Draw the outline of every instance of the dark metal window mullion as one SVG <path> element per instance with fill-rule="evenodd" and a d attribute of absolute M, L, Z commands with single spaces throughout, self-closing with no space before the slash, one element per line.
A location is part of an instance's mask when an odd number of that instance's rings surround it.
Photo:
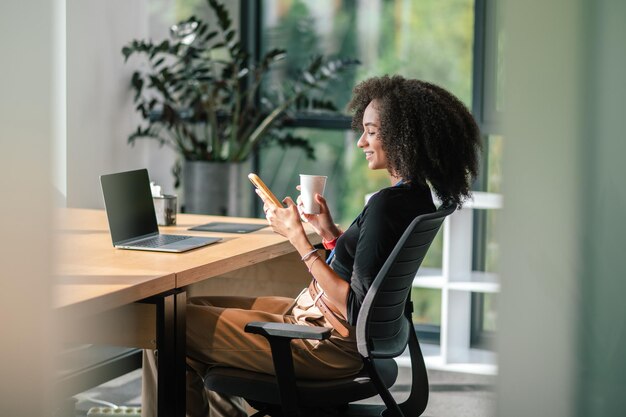
<path fill-rule="evenodd" d="M 487 52 L 486 47 L 488 29 L 487 24 L 487 0 L 475 0 L 474 23 L 473 72 L 472 77 L 473 81 L 472 98 L 472 112 L 482 132 L 486 129 L 485 119 L 486 113 L 485 105 Z M 474 210 L 473 216 L 472 257 L 472 270 L 484 270 L 486 257 L 486 210 Z M 470 338 L 470 346 L 482 345 L 484 310 L 484 293 L 472 293 L 471 301 Z M 487 189 L 489 144 L 487 135 L 483 133 L 483 150 L 481 156 L 481 164 L 479 174 L 472 187 L 476 191 L 483 191 Z"/>
<path fill-rule="evenodd" d="M 240 18 L 240 40 L 242 47 L 250 53 L 250 58 L 252 62 L 257 62 L 260 60 L 262 35 L 261 24 L 261 12 L 262 4 L 261 0 L 240 0 L 239 4 L 240 10 L 239 16 Z M 255 151 L 252 156 L 252 170 L 259 173 L 260 163 L 259 153 Z M 261 209 L 260 200 L 255 196 L 251 199 L 252 209 L 252 213 L 258 213 Z M 258 93 L 255 98 L 256 105 L 260 105 L 260 100 Z M 251 83 L 250 77 L 253 76 L 251 72 L 249 77 L 244 80 L 245 83 Z M 252 186 L 249 192 L 254 192 Z"/>

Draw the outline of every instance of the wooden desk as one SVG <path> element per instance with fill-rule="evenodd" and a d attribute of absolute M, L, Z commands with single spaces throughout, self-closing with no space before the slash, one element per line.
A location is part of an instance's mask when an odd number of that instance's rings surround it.
<path fill-rule="evenodd" d="M 233 293 L 242 294 L 279 293 L 283 295 L 294 295 L 309 282 L 310 277 L 290 243 L 267 228 L 248 234 L 227 234 L 187 231 L 189 227 L 214 221 L 227 221 L 266 224 L 264 219 L 227 218 L 215 216 L 179 215 L 176 227 L 161 227 L 161 233 L 218 236 L 224 238 L 222 242 L 180 254 L 115 249 L 112 245 L 105 214 L 103 210 L 63 209 L 58 214 L 58 232 L 56 236 L 57 282 L 54 295 L 54 305 L 68 331 L 65 340 L 108 343 L 159 349 L 159 415 L 183 417 L 185 413 L 185 313 L 187 293 Z M 307 231 L 312 243 L 319 243 L 320 239 L 309 227 Z"/>

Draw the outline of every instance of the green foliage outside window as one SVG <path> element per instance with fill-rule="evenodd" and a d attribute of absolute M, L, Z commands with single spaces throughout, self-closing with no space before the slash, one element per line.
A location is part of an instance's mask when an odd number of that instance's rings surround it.
<path fill-rule="evenodd" d="M 424 288 L 412 288 L 411 299 L 413 303 L 413 323 L 417 324 L 441 325 L 441 290 Z"/>

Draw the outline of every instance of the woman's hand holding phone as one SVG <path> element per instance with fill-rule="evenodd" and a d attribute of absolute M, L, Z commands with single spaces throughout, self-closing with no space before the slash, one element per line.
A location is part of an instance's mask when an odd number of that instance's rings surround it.
<path fill-rule="evenodd" d="M 251 172 L 248 176 L 249 179 L 256 188 L 261 193 L 264 198 L 264 202 L 268 202 L 278 207 L 282 208 L 283 206 L 278 199 L 265 184 L 258 175 Z"/>
<path fill-rule="evenodd" d="M 284 201 L 286 205 L 286 208 L 281 203 L 257 175 L 251 173 L 248 177 L 255 186 L 257 193 L 264 203 L 264 211 L 269 224 L 275 232 L 288 238 L 293 245 L 298 241 L 308 242 L 307 238 L 301 223 L 296 205 L 290 197 L 286 197 Z"/>

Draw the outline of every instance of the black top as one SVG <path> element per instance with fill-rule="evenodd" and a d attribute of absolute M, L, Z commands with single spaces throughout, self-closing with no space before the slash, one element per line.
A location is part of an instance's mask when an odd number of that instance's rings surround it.
<path fill-rule="evenodd" d="M 368 290 L 382 266 L 409 224 L 417 216 L 435 211 L 430 189 L 425 185 L 416 185 L 404 183 L 396 186 L 382 189 L 371 197 L 368 203 L 353 223 L 337 240 L 334 257 L 330 265 L 339 276 L 351 284 L 347 302 L 347 321 L 355 326 L 361 305 Z"/>

